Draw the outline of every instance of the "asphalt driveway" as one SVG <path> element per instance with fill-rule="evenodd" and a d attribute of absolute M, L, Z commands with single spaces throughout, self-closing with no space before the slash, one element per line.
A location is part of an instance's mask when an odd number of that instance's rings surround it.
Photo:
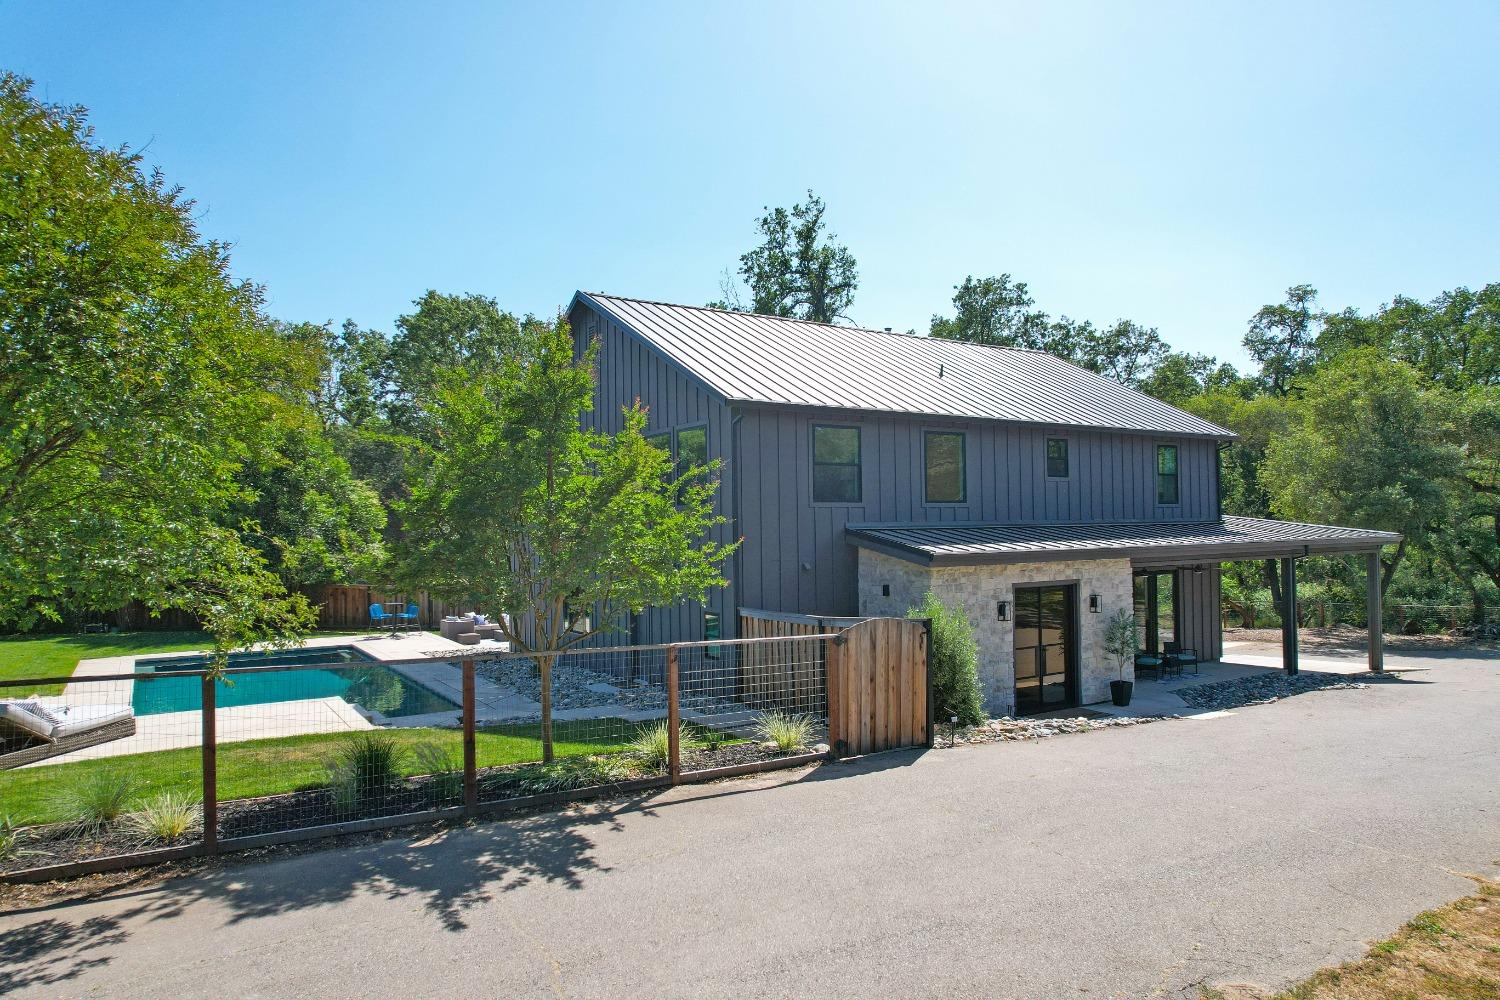
<path fill-rule="evenodd" d="M 1500 874 L 1500 658 L 1390 656 L 1390 663 L 1432 666 L 1404 683 L 1313 693 L 1213 720 L 1168 722 L 1029 743 L 886 755 L 774 779 L 691 788 L 583 811 L 307 854 L 81 904 L 0 915 L 0 992 L 21 996 L 304 997 L 467 995 L 546 997 L 1195 996 L 1198 982 L 1249 981 L 1278 985 L 1359 953 L 1418 911 L 1470 892 L 1464 872 Z"/>

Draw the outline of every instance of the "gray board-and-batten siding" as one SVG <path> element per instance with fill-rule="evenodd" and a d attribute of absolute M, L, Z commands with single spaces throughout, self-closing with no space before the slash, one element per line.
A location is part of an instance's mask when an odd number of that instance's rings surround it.
<path fill-rule="evenodd" d="M 726 637 L 737 633 L 737 606 L 819 615 L 857 615 L 857 557 L 843 530 L 848 523 L 983 521 L 1019 522 L 1201 521 L 1217 517 L 1217 439 L 1207 437 L 876 412 L 849 408 L 824 408 L 729 401 L 616 318 L 581 296 L 569 315 L 579 344 L 599 341 L 599 378 L 591 424 L 606 432 L 620 429 L 622 409 L 638 398 L 649 410 L 648 433 L 705 425 L 710 459 L 721 461 L 718 511 L 730 520 L 714 532 L 721 543 L 743 536 L 743 545 L 725 570 L 731 584 L 708 598 L 707 610 L 718 612 Z M 854 504 L 814 503 L 811 488 L 812 426 L 824 423 L 861 427 L 862 500 Z M 966 503 L 924 503 L 923 431 L 956 429 L 966 433 Z M 703 607 L 689 602 L 677 608 L 654 609 L 638 617 L 631 640 L 643 643 L 701 639 Z M 1156 445 L 1173 443 L 1179 447 L 1180 504 L 1165 507 L 1156 503 Z M 1069 477 L 1056 480 L 1045 476 L 1046 439 L 1059 436 L 1069 441 Z"/>

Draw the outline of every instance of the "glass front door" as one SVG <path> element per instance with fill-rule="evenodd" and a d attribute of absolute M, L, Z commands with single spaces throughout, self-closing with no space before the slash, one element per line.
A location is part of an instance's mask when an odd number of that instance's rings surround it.
<path fill-rule="evenodd" d="M 1067 707 L 1078 703 L 1072 669 L 1075 599 L 1073 586 L 1016 588 L 1014 595 L 1015 617 L 1014 639 L 1016 700 L 1016 715 L 1033 714 Z"/>

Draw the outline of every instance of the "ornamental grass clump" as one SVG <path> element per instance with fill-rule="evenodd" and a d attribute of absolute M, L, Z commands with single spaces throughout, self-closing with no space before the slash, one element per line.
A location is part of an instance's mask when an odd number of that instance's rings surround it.
<path fill-rule="evenodd" d="M 755 724 L 755 735 L 763 742 L 774 745 L 778 751 L 788 752 L 804 747 L 810 742 L 813 732 L 813 721 L 809 716 L 792 714 L 776 710 L 761 713 Z"/>
<path fill-rule="evenodd" d="M 633 777 L 635 772 L 630 763 L 619 755 L 602 755 L 604 756 L 566 758 L 552 763 L 536 765 L 520 769 L 513 776 L 514 785 L 525 794 L 537 794 L 566 791 L 595 786 L 612 784 Z"/>
<path fill-rule="evenodd" d="M 630 745 L 628 752 L 648 768 L 660 770 L 667 767 L 670 762 L 670 726 L 665 720 L 654 725 L 642 727 Z M 679 724 L 678 737 L 679 752 L 700 747 L 702 742 L 695 730 L 686 724 Z"/>
<path fill-rule="evenodd" d="M 114 823 L 126 810 L 127 804 L 134 790 L 134 784 L 127 774 L 111 770 L 103 770 L 89 773 L 62 792 L 64 810 L 84 830 L 93 831 Z"/>
<path fill-rule="evenodd" d="M 144 837 L 171 844 L 185 836 L 197 827 L 201 816 L 199 800 L 189 793 L 168 791 L 148 799 L 127 816 L 127 823 Z"/>
<path fill-rule="evenodd" d="M 445 800 L 460 798 L 463 792 L 463 759 L 437 742 L 419 744 L 413 751 L 417 772 L 430 775 L 430 786 L 438 797 Z"/>
<path fill-rule="evenodd" d="M 407 755 L 406 751 L 395 738 L 383 732 L 364 732 L 350 737 L 325 763 L 329 778 L 329 785 L 335 807 L 343 811 L 351 810 L 368 801 L 383 798 L 400 779 Z"/>

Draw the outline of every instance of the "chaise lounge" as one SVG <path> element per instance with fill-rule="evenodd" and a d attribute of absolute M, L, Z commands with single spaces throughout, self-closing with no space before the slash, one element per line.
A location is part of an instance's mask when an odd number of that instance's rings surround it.
<path fill-rule="evenodd" d="M 134 735 L 136 722 L 131 706 L 111 705 L 73 706 L 33 699 L 0 701 L 0 769 L 10 769 Z"/>

